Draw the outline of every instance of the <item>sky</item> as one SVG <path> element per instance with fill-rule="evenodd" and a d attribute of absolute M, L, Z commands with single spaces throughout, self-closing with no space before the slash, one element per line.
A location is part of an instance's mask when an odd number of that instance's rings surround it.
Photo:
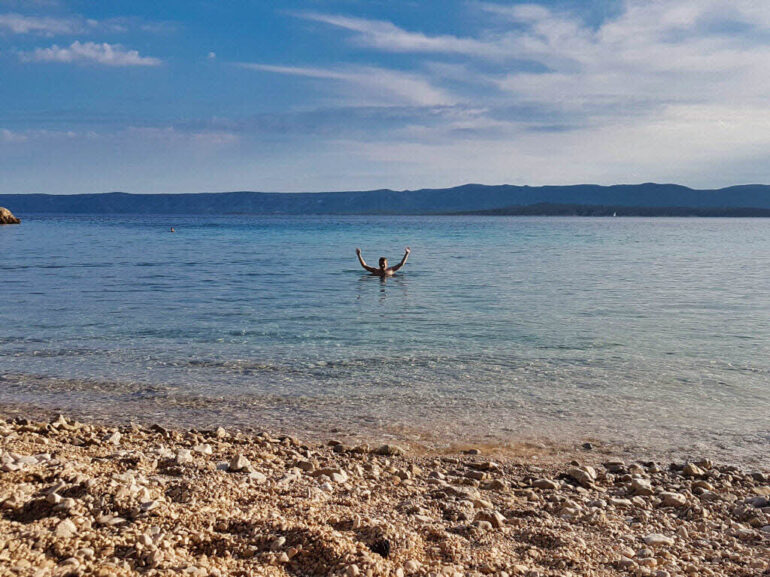
<path fill-rule="evenodd" d="M 770 3 L 766 0 L 591 0 L 516 2 L 461 0 L 421 1 L 384 0 L 162 1 L 0 0 L 0 193 L 187 192 L 246 190 L 271 191 L 310 191 L 437 188 L 469 183 L 535 185 L 549 184 L 671 182 L 702 188 L 770 182 Z"/>

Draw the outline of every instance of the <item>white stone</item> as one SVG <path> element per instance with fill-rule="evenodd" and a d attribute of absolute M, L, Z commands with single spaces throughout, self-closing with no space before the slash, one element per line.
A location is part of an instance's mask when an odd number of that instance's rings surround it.
<path fill-rule="evenodd" d="M 240 454 L 234 456 L 229 465 L 229 470 L 235 472 L 244 471 L 250 468 L 250 461 L 244 456 Z"/>
<path fill-rule="evenodd" d="M 659 495 L 662 500 L 663 506 L 668 507 L 672 506 L 675 507 L 681 507 L 685 505 L 687 501 L 685 495 L 680 493 L 668 492 L 664 492 Z"/>
<path fill-rule="evenodd" d="M 55 505 L 59 504 L 62 500 L 61 496 L 54 492 L 53 493 L 49 493 L 46 497 L 46 501 L 50 504 Z"/>
<path fill-rule="evenodd" d="M 54 530 L 54 533 L 57 538 L 70 538 L 75 536 L 78 532 L 76 525 L 69 519 L 64 519 L 58 523 Z"/>
<path fill-rule="evenodd" d="M 119 431 L 115 431 L 110 435 L 106 436 L 103 440 L 104 442 L 112 444 L 118 446 L 122 437 L 121 433 Z"/>
<path fill-rule="evenodd" d="M 654 546 L 672 546 L 675 542 L 673 538 L 657 533 L 651 533 L 644 537 L 644 541 L 647 545 Z"/>
<path fill-rule="evenodd" d="M 177 450 L 175 457 L 175 461 L 178 465 L 182 465 L 192 463 L 194 459 L 190 449 L 181 448 Z"/>
<path fill-rule="evenodd" d="M 634 494 L 644 496 L 653 494 L 653 492 L 650 481 L 646 479 L 640 478 L 634 478 L 631 483 L 631 488 Z"/>

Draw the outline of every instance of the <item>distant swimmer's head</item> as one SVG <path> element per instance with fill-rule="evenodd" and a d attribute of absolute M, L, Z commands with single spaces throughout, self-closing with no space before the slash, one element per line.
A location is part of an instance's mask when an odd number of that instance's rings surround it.
<path fill-rule="evenodd" d="M 384 257 L 380 257 L 379 262 L 379 267 L 382 269 L 387 268 L 388 264 L 388 262 L 386 258 Z"/>

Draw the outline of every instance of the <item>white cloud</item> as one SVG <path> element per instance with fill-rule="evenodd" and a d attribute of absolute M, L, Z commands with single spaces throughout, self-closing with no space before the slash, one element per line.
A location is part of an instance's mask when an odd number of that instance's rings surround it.
<path fill-rule="evenodd" d="M 760 109 L 707 106 L 671 106 L 662 111 L 654 122 L 617 121 L 611 124 L 555 134 L 530 130 L 512 124 L 505 138 L 443 138 L 433 134 L 367 142 L 341 141 L 335 145 L 347 153 L 349 166 L 366 166 L 385 177 L 396 175 L 398 181 L 389 180 L 388 186 L 449 186 L 464 182 L 528 184 L 532 185 L 590 183 L 607 184 L 651 181 L 677 182 L 694 186 L 711 187 L 768 180 L 767 164 L 770 156 L 770 117 Z"/>
<path fill-rule="evenodd" d="M 770 4 L 744 0 L 628 0 L 602 22 L 587 23 L 581 14 L 537 4 L 475 4 L 491 17 L 475 36 L 431 35 L 405 30 L 390 22 L 307 12 L 299 16 L 352 32 L 353 43 L 387 53 L 414 53 L 409 74 L 442 96 L 422 103 L 432 108 L 410 115 L 369 139 L 341 133 L 335 144 L 351 155 L 342 172 L 349 175 L 354 166 L 371 166 L 371 184 L 392 186 L 445 185 L 468 181 L 536 183 L 674 181 L 703 186 L 740 182 L 744 173 L 753 181 L 770 180 L 766 167 L 770 157 L 770 118 L 766 104 L 770 96 Z M 327 69 L 259 65 L 260 69 L 342 83 L 349 90 L 354 84 L 345 65 Z M 368 75 L 359 75 L 354 85 L 365 86 Z M 452 57 L 427 61 L 423 55 Z M 430 181 L 440 174 L 443 182 Z"/>
<path fill-rule="evenodd" d="M 670 104 L 715 104 L 724 103 L 755 105 L 770 98 L 770 4 L 749 0 L 626 0 L 617 13 L 598 24 L 588 25 L 579 13 L 552 9 L 540 4 L 475 4 L 481 11 L 494 16 L 476 36 L 429 35 L 405 30 L 390 22 L 345 16 L 302 12 L 300 17 L 354 32 L 354 42 L 380 51 L 452 56 L 453 62 L 431 62 L 415 57 L 411 74 L 434 91 L 441 91 L 442 102 L 481 103 L 505 116 L 504 108 L 524 105 L 558 113 L 560 122 L 575 126 L 596 125 L 616 116 L 636 116 L 641 123 Z M 492 130 L 500 131 L 499 117 L 486 120 Z"/>
<path fill-rule="evenodd" d="M 351 67 L 336 69 L 331 69 L 312 67 L 298 67 L 278 66 L 255 63 L 238 63 L 240 67 L 253 70 L 315 79 L 332 80 L 342 87 L 338 101 L 356 105 L 376 105 L 391 106 L 395 105 L 418 106 L 439 106 L 453 103 L 453 98 L 446 92 L 434 86 L 426 79 L 418 74 L 375 67 Z"/>
<path fill-rule="evenodd" d="M 314 13 L 301 13 L 297 15 L 305 19 L 323 23 L 357 33 L 357 41 L 361 44 L 389 52 L 453 53 L 482 56 L 499 56 L 503 54 L 503 47 L 492 43 L 470 38 L 464 38 L 450 35 L 430 36 L 417 32 L 411 32 L 403 29 L 388 21 L 371 20 L 345 16 Z"/>
<path fill-rule="evenodd" d="M 92 63 L 115 67 L 140 66 L 157 66 L 162 63 L 160 59 L 152 57 L 143 57 L 135 50 L 128 50 L 117 44 L 86 42 L 75 41 L 68 47 L 61 47 L 54 45 L 48 48 L 38 48 L 31 52 L 21 53 L 20 57 L 23 61 L 38 62 L 73 63 Z"/>
<path fill-rule="evenodd" d="M 25 134 L 9 130 L 4 128 L 0 130 L 0 142 L 7 143 L 11 143 L 24 142 L 28 139 Z"/>
<path fill-rule="evenodd" d="M 221 147 L 236 143 L 241 139 L 238 134 L 224 130 L 191 130 L 169 126 L 129 126 L 113 132 L 86 130 L 55 130 L 37 129 L 16 131 L 5 128 L 0 129 L 0 144 L 12 144 L 27 143 L 37 146 L 45 146 L 66 141 L 92 142 L 112 145 L 130 143 L 137 145 L 152 143 L 164 146 L 170 145 L 201 149 Z"/>
<path fill-rule="evenodd" d="M 120 17 L 101 20 L 86 18 L 81 15 L 54 16 L 38 16 L 15 13 L 0 14 L 0 33 L 6 33 L 43 36 L 48 37 L 97 32 L 101 33 L 118 34 L 125 33 L 132 29 L 152 34 L 165 34 L 175 31 L 177 25 L 166 22 L 147 22 L 135 17 Z"/>
<path fill-rule="evenodd" d="M 28 16 L 15 13 L 7 13 L 5 14 L 0 14 L 0 31 L 4 30 L 16 34 L 37 34 L 50 36 L 60 34 L 69 34 L 78 32 L 83 29 L 82 23 L 78 19 Z"/>
<path fill-rule="evenodd" d="M 231 132 L 221 131 L 187 131 L 178 129 L 174 127 L 129 127 L 117 136 L 133 140 L 162 142 L 175 145 L 193 145 L 209 147 L 216 147 L 233 144 L 239 140 L 239 136 Z"/>
<path fill-rule="evenodd" d="M 240 63 L 241 68 L 293 78 L 303 89 L 302 107 L 251 118 L 211 119 L 172 128 L 131 128 L 112 136 L 101 134 L 82 139 L 94 155 L 104 154 L 120 171 L 129 156 L 143 169 L 127 171 L 125 188 L 188 190 L 237 188 L 303 190 L 393 187 L 447 186 L 467 181 L 542 184 L 638 182 L 653 180 L 707 187 L 770 180 L 770 74 L 770 3 L 753 0 L 625 0 L 602 22 L 586 22 L 583 13 L 536 4 L 469 4 L 480 10 L 459 36 L 401 29 L 396 23 L 343 16 L 304 13 L 299 16 L 347 32 L 342 36 L 354 58 L 369 57 L 373 65 L 344 63 L 287 67 L 270 63 Z M 48 146 L 67 157 L 74 148 L 66 139 L 81 137 L 0 130 L 4 153 L 26 154 L 31 165 Z M 101 63 L 104 45 L 60 47 L 41 52 L 41 60 Z M 73 182 L 86 182 L 94 190 L 115 189 L 114 173 L 105 169 L 97 182 L 86 168 L 72 172 Z M 77 153 L 83 167 L 93 166 L 92 155 Z M 133 53 L 132 59 L 157 61 Z"/>
<path fill-rule="evenodd" d="M 719 0 L 667 2 L 634 0 L 627 2 L 625 11 L 593 30 L 581 24 L 574 15 L 555 13 L 541 7 L 527 11 L 527 6 L 505 10 L 511 19 L 528 25 L 512 45 L 521 57 L 541 63 L 548 70 L 540 73 L 513 71 L 500 76 L 498 86 L 514 97 L 545 103 L 556 103 L 578 111 L 597 103 L 613 113 L 633 113 L 636 104 L 664 106 L 670 103 L 758 103 L 770 98 L 770 79 L 766 73 L 770 58 L 770 5 L 763 9 L 758 4 L 741 0 L 725 1 Z M 754 32 L 738 34 L 726 32 L 723 28 L 727 22 L 741 25 Z"/>

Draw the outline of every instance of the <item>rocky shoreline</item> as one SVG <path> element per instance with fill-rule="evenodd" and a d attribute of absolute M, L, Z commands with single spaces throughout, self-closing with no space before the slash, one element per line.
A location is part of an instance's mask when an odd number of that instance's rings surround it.
<path fill-rule="evenodd" d="M 11 213 L 11 211 L 3 207 L 0 207 L 0 225 L 9 224 L 20 224 L 21 221 Z"/>
<path fill-rule="evenodd" d="M 334 439 L 322 443 L 229 430 L 170 430 L 157 425 L 112 427 L 72 421 L 60 416 L 46 423 L 19 418 L 0 422 L 0 575 L 183 575 L 200 576 L 257 575 L 424 576 L 448 577 L 472 575 L 551 577 L 622 575 L 665 577 L 681 576 L 770 576 L 770 474 L 767 470 L 747 472 L 709 462 L 659 464 L 642 460 L 593 462 L 598 458 L 544 465 L 530 460 L 493 458 L 474 450 L 452 455 L 415 455 L 396 446 L 348 446 Z"/>

